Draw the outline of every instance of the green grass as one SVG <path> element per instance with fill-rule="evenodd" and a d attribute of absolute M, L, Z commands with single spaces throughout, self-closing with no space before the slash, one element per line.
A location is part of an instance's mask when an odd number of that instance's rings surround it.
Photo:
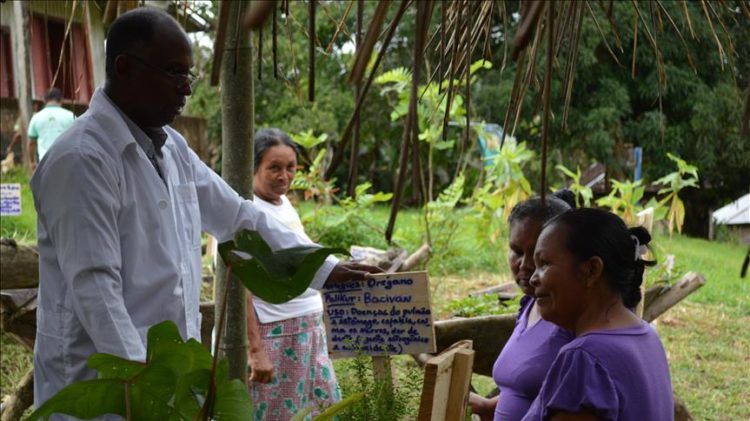
<path fill-rule="evenodd" d="M 735 244 L 712 242 L 702 239 L 677 236 L 671 239 L 666 236 L 662 236 L 655 239 L 656 250 L 663 256 L 668 253 L 676 255 L 675 268 L 683 272 L 692 271 L 698 271 L 707 279 L 707 285 L 690 296 L 688 300 L 692 302 L 726 307 L 730 311 L 742 316 L 750 316 L 750 279 L 742 280 L 739 276 L 742 263 L 748 248 Z"/>

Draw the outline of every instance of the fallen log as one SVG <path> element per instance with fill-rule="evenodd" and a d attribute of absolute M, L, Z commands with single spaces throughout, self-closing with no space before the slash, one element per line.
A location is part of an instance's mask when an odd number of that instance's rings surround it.
<path fill-rule="evenodd" d="M 9 290 L 3 290 L 0 296 L 0 328 L 17 342 L 32 353 L 34 345 L 36 330 L 36 297 L 37 291 L 35 287 L 34 289 Z"/>
<path fill-rule="evenodd" d="M 431 249 L 428 244 L 423 244 L 420 248 L 407 258 L 401 266 L 399 270 L 404 272 L 414 268 L 420 263 L 426 260 L 429 256 Z"/>
<path fill-rule="evenodd" d="M 643 315 L 643 319 L 649 323 L 655 319 L 689 295 L 704 285 L 706 281 L 702 275 L 696 272 L 689 272 L 678 282 L 667 289 L 661 291 L 651 298 L 644 310 Z"/>
<path fill-rule="evenodd" d="M 39 274 L 38 267 L 38 252 L 35 246 L 18 245 L 14 239 L 2 238 L 0 241 L 0 266 L 2 269 L 2 277 L 0 277 L 0 289 L 10 289 L 33 288 L 37 287 Z"/>

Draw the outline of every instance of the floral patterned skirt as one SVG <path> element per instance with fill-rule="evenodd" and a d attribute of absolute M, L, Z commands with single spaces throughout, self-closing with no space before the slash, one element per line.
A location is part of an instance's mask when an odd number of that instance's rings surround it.
<path fill-rule="evenodd" d="M 315 408 L 311 415 L 315 415 L 325 408 L 341 400 L 341 395 L 335 375 L 332 363 L 328 355 L 325 329 L 322 312 L 319 312 L 290 319 L 265 324 L 260 322 L 260 334 L 270 359 L 274 366 L 274 373 L 271 382 L 267 384 L 252 382 L 249 387 L 253 401 L 256 420 L 285 421 L 290 419 L 304 408 L 311 406 Z"/>

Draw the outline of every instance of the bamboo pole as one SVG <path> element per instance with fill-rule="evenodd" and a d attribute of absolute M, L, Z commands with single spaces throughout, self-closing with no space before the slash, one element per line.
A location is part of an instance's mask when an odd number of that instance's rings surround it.
<path fill-rule="evenodd" d="M 222 178 L 243 197 L 252 197 L 253 149 L 251 140 L 254 130 L 254 95 L 250 33 L 241 29 L 240 19 L 244 14 L 248 3 L 227 1 L 222 3 L 221 7 L 226 8 L 227 20 L 225 41 L 223 47 L 228 53 L 221 62 L 222 146 Z M 215 277 L 215 314 L 221 314 L 224 292 L 228 289 L 226 324 L 226 329 L 220 339 L 220 351 L 229 359 L 229 376 L 245 382 L 247 378 L 246 294 L 241 282 L 226 283 L 226 266 L 219 260 Z"/>

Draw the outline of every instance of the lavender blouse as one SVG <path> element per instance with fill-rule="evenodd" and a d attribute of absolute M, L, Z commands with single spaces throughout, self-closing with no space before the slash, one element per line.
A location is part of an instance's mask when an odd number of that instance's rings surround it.
<path fill-rule="evenodd" d="M 518 421 L 524 416 L 537 395 L 548 370 L 562 346 L 573 340 L 574 334 L 544 320 L 540 320 L 532 326 L 527 326 L 529 313 L 534 303 L 534 299 L 526 295 L 521 301 L 521 307 L 514 331 L 496 361 L 493 368 L 493 377 L 500 390 L 499 399 L 495 410 L 494 421 Z"/>
<path fill-rule="evenodd" d="M 546 420 L 556 412 L 591 412 L 602 420 L 634 421 L 653 420 L 673 420 L 673 394 L 666 354 L 656 333 L 645 321 L 639 325 L 630 328 L 595 331 L 581 335 L 563 347 L 551 367 L 537 398 L 523 420 L 527 421 Z"/>

